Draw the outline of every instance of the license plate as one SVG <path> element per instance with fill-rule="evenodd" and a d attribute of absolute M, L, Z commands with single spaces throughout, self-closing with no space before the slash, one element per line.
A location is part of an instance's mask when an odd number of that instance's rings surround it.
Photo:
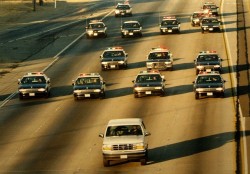
<path fill-rule="evenodd" d="M 213 31 L 213 28 L 209 28 L 209 31 Z"/>
<path fill-rule="evenodd" d="M 83 96 L 87 97 L 90 97 L 90 94 L 86 94 Z"/>
<path fill-rule="evenodd" d="M 94 36 L 97 36 L 98 34 L 99 33 L 94 33 Z"/>
<path fill-rule="evenodd" d="M 172 32 L 172 30 L 168 30 L 168 32 Z"/>
<path fill-rule="evenodd" d="M 120 159 L 127 159 L 127 155 L 120 155 Z"/>
<path fill-rule="evenodd" d="M 29 96 L 35 96 L 35 93 L 29 93 Z"/>
<path fill-rule="evenodd" d="M 214 94 L 212 92 L 208 92 L 207 95 L 208 96 L 212 96 Z"/>
<path fill-rule="evenodd" d="M 148 94 L 151 94 L 151 91 L 147 91 L 144 93 Z"/>
<path fill-rule="evenodd" d="M 133 33 L 129 33 L 129 35 L 133 35 Z"/>
<path fill-rule="evenodd" d="M 110 68 L 115 68 L 117 66 L 114 65 L 110 65 Z"/>

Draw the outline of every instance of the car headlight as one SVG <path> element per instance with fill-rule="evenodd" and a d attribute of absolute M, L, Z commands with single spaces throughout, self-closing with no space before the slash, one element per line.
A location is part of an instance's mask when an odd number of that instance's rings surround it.
<path fill-rule="evenodd" d="M 110 145 L 105 145 L 105 143 L 102 147 L 102 150 L 111 150 L 112 148 L 112 146 Z"/>
<path fill-rule="evenodd" d="M 73 91 L 75 92 L 73 93 L 80 93 L 82 91 L 78 89 Z"/>
<path fill-rule="evenodd" d="M 106 62 L 101 62 L 101 64 L 105 65 L 109 64 Z"/>
<path fill-rule="evenodd" d="M 25 92 L 27 90 L 25 89 L 19 89 L 19 92 Z"/>
<path fill-rule="evenodd" d="M 220 65 L 215 65 L 214 68 L 220 68 Z"/>
<path fill-rule="evenodd" d="M 126 10 L 126 13 L 130 13 L 130 10 Z"/>
<path fill-rule="evenodd" d="M 128 32 L 128 30 L 124 29 L 123 28 L 122 32 Z"/>
<path fill-rule="evenodd" d="M 94 92 L 101 92 L 101 90 L 99 89 L 94 89 Z"/>
<path fill-rule="evenodd" d="M 223 88 L 222 87 L 218 87 L 217 89 L 216 87 L 216 91 L 223 91 Z"/>
<path fill-rule="evenodd" d="M 118 64 L 124 64 L 124 61 L 118 61 Z"/>
<path fill-rule="evenodd" d="M 203 89 L 201 88 L 197 88 L 196 91 L 199 92 L 203 91 Z"/>
<path fill-rule="evenodd" d="M 93 30 L 89 30 L 88 33 L 89 34 L 93 34 Z"/>
<path fill-rule="evenodd" d="M 172 27 L 172 29 L 178 29 L 178 27 Z"/>
<path fill-rule="evenodd" d="M 119 10 L 115 10 L 115 13 L 118 14 L 121 12 Z"/>
<path fill-rule="evenodd" d="M 155 87 L 155 89 L 162 89 L 162 87 Z"/>
<path fill-rule="evenodd" d="M 100 30 L 97 32 L 102 32 L 100 33 L 104 32 L 104 30 Z"/>
<path fill-rule="evenodd" d="M 43 88 L 39 88 L 38 90 L 39 92 L 43 92 L 47 89 Z"/>
<path fill-rule="evenodd" d="M 141 30 L 136 29 L 138 30 L 134 30 L 134 32 L 139 32 Z"/>
<path fill-rule="evenodd" d="M 198 64 L 197 69 L 203 69 L 205 67 L 203 66 L 199 65 Z"/>
<path fill-rule="evenodd" d="M 166 65 L 170 65 L 172 63 L 170 62 L 165 62 Z"/>
<path fill-rule="evenodd" d="M 137 144 L 136 145 L 136 150 L 144 150 L 145 148 L 145 147 L 144 143 L 139 143 Z"/>
<path fill-rule="evenodd" d="M 141 89 L 141 87 L 135 87 L 134 90 L 136 90 L 136 91 Z"/>

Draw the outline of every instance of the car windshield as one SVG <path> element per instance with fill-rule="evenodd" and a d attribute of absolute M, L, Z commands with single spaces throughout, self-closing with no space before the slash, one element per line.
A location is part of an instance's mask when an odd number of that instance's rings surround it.
<path fill-rule="evenodd" d="M 122 10 L 126 10 L 130 9 L 130 6 L 128 5 L 119 5 L 118 4 L 117 9 Z"/>
<path fill-rule="evenodd" d="M 104 24 L 102 23 L 99 23 L 95 24 L 89 24 L 89 28 L 104 28 Z"/>
<path fill-rule="evenodd" d="M 100 78 L 98 77 L 80 77 L 82 78 L 78 78 L 75 83 L 77 85 L 89 85 L 100 84 L 101 82 L 100 83 Z"/>
<path fill-rule="evenodd" d="M 162 25 L 177 25 L 178 23 L 178 21 L 176 20 L 163 20 L 161 24 Z"/>
<path fill-rule="evenodd" d="M 197 59 L 198 62 L 205 61 L 219 61 L 219 59 L 218 55 L 200 55 Z"/>
<path fill-rule="evenodd" d="M 150 53 L 148 57 L 149 60 L 160 59 L 169 59 L 169 57 L 168 52 L 153 52 L 155 53 Z"/>
<path fill-rule="evenodd" d="M 204 76 L 199 76 L 197 79 L 197 84 L 208 83 L 220 83 L 222 81 L 220 76 L 216 75 L 213 75 L 209 76 L 211 75 L 208 75 Z"/>
<path fill-rule="evenodd" d="M 37 84 L 46 83 L 46 80 L 44 76 L 32 76 L 28 77 L 23 77 L 21 81 L 22 84 Z"/>
<path fill-rule="evenodd" d="M 142 129 L 140 125 L 120 125 L 118 126 L 109 126 L 107 129 L 106 133 L 106 137 L 115 136 L 124 136 L 139 135 L 143 135 Z"/>
<path fill-rule="evenodd" d="M 148 75 L 138 75 L 136 81 L 136 82 L 141 83 L 156 82 L 161 82 L 162 80 L 161 76 L 158 74 L 152 74 Z"/>
<path fill-rule="evenodd" d="M 218 23 L 220 22 L 216 19 L 203 19 L 202 23 Z"/>
<path fill-rule="evenodd" d="M 120 57 L 124 57 L 125 55 L 123 51 L 106 51 L 105 53 L 104 51 L 103 58 L 113 58 Z"/>
<path fill-rule="evenodd" d="M 123 26 L 123 28 L 139 28 L 140 27 L 139 23 L 124 23 Z"/>

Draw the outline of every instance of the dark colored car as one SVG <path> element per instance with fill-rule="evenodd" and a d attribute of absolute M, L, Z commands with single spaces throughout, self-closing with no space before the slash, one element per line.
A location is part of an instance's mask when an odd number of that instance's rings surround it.
<path fill-rule="evenodd" d="M 163 18 L 160 25 L 160 32 L 161 34 L 174 33 L 180 33 L 180 22 L 175 18 L 177 17 L 169 16 L 165 16 L 167 17 L 163 17 Z"/>
<path fill-rule="evenodd" d="M 217 71 L 221 73 L 222 71 L 222 59 L 221 59 L 216 51 L 201 51 L 198 55 L 194 61 L 195 65 L 196 73 L 196 75 L 200 73 L 202 71 Z"/>
<path fill-rule="evenodd" d="M 198 99 L 203 96 L 207 97 L 212 96 L 217 96 L 224 97 L 225 85 L 224 86 L 225 81 L 220 74 L 216 72 L 212 72 L 208 73 L 207 72 L 203 72 L 203 73 L 197 75 L 197 76 L 194 82 L 193 83 L 193 88 L 195 95 L 195 99 Z"/>
<path fill-rule="evenodd" d="M 204 17 L 203 19 L 202 17 L 201 23 L 201 27 L 202 33 L 207 32 L 221 32 L 221 22 L 215 17 Z"/>
<path fill-rule="evenodd" d="M 126 3 L 125 4 L 123 3 L 118 3 L 115 9 L 115 17 L 122 16 L 132 16 L 132 6 L 131 8 L 130 4 Z"/>
<path fill-rule="evenodd" d="M 82 73 L 75 79 L 77 80 L 73 80 L 72 86 L 73 84 L 73 93 L 75 100 L 87 98 L 101 98 L 101 99 L 105 98 L 105 82 L 104 82 L 102 77 L 97 73 Z"/>
<path fill-rule="evenodd" d="M 126 53 L 122 47 L 110 47 L 105 50 L 100 57 L 101 59 L 101 66 L 102 70 L 115 69 L 119 69 L 123 68 L 123 69 L 127 68 L 128 64 L 127 65 L 128 53 Z"/>
<path fill-rule="evenodd" d="M 141 96 L 154 95 L 166 96 L 165 95 L 165 81 L 164 76 L 163 76 L 158 72 L 160 71 L 141 71 L 132 82 L 134 83 L 133 88 L 134 97 L 137 98 Z"/>
<path fill-rule="evenodd" d="M 127 37 L 135 37 L 137 36 L 142 37 L 142 28 L 141 24 L 137 21 L 126 21 L 122 24 L 121 29 L 121 36 L 122 38 Z"/>
<path fill-rule="evenodd" d="M 31 72 L 26 74 L 20 79 L 18 79 L 18 83 L 19 85 L 18 89 L 19 95 L 19 99 L 23 99 L 25 97 L 34 97 L 38 96 L 49 97 L 50 93 L 51 84 L 50 82 L 50 78 L 49 78 L 42 72 Z"/>
<path fill-rule="evenodd" d="M 95 37 L 107 37 L 107 27 L 104 23 L 104 22 L 98 20 L 94 20 L 90 22 L 86 28 L 86 37 L 87 39 Z"/>

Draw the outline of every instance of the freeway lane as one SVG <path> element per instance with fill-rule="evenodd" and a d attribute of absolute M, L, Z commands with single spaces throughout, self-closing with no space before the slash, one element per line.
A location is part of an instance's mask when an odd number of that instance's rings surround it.
<path fill-rule="evenodd" d="M 234 101 L 232 97 L 225 45 L 222 33 L 201 34 L 199 28 L 192 28 L 189 21 L 189 17 L 192 12 L 199 9 L 200 1 L 195 1 L 191 3 L 184 1 L 140 1 L 133 2 L 134 16 L 131 18 L 141 21 L 144 33 L 142 38 L 121 39 L 119 32 L 121 19 L 110 16 L 104 20 L 109 28 L 109 37 L 105 39 L 95 39 L 91 40 L 83 39 L 46 72 L 52 78 L 52 97 L 48 99 L 35 99 L 20 101 L 15 97 L 0 110 L 0 127 L 1 131 L 0 138 L 0 164 L 2 173 L 14 172 L 25 173 L 139 173 L 173 173 L 177 174 L 188 173 L 235 173 L 236 168 L 235 159 L 235 145 L 234 141 L 235 121 Z M 101 144 L 103 140 L 98 137 L 99 133 L 104 131 L 107 121 L 114 118 L 126 118 L 129 117 L 138 117 L 143 118 L 148 129 L 152 134 L 149 138 L 149 164 L 143 167 L 137 162 L 124 162 L 115 164 L 107 169 L 102 166 Z M 165 45 L 173 52 L 174 60 L 174 71 L 161 72 L 165 75 L 167 82 L 166 91 L 168 96 L 164 97 L 154 96 L 134 99 L 132 92 L 132 80 L 139 71 L 145 69 L 145 61 L 146 55 L 151 48 L 159 45 Z M 196 76 L 193 66 L 193 59 L 200 50 L 217 50 L 223 59 L 223 76 L 226 81 L 226 98 L 210 98 L 195 100 L 192 90 L 192 82 Z M 81 72 L 100 72 L 107 83 L 107 99 L 101 100 L 97 99 L 75 102 L 73 99 L 71 81 Z M 100 71 L 99 56 L 104 48 L 114 45 L 122 45 L 129 54 L 129 66 L 128 70 Z M 159 35 L 158 22 L 159 13 L 175 15 L 181 19 L 182 35 Z"/>

